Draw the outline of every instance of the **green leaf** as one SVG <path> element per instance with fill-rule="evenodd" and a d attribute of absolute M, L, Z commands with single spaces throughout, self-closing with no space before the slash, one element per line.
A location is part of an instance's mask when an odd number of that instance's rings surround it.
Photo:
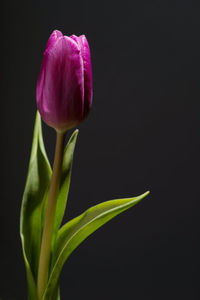
<path fill-rule="evenodd" d="M 53 293 L 52 293 L 48 299 L 49 300 L 60 300 L 60 291 L 59 286 L 55 286 L 57 287 L 55 288 Z"/>
<path fill-rule="evenodd" d="M 29 300 L 36 300 L 36 281 L 40 247 L 42 230 L 43 225 L 42 222 L 42 213 L 44 202 L 45 195 L 48 189 L 51 175 L 51 168 L 44 148 L 41 124 L 41 119 L 39 114 L 37 111 L 36 117 L 31 154 L 28 171 L 25 188 L 23 196 L 21 211 L 20 222 L 20 232 L 22 243 L 23 252 L 27 274 L 28 285 L 29 293 Z"/>
<path fill-rule="evenodd" d="M 85 212 L 81 215 L 73 219 L 64 225 L 59 231 L 55 243 L 55 247 L 53 253 L 52 269 L 50 275 L 47 287 L 44 295 L 43 300 L 47 300 L 50 299 L 50 296 L 58 283 L 59 277 L 63 266 L 65 262 L 69 256 L 76 248 L 79 244 L 83 241 L 91 234 L 104 224 L 122 212 L 135 205 L 145 197 L 149 194 L 149 191 L 137 197 L 107 201 L 90 208 Z"/>
<path fill-rule="evenodd" d="M 68 196 L 70 184 L 71 172 L 72 168 L 73 156 L 77 138 L 78 132 L 78 130 L 75 130 L 69 140 L 65 149 L 63 159 L 62 171 L 60 187 L 59 194 L 56 207 L 55 219 L 54 223 L 53 244 L 59 228 L 61 224 L 64 214 Z"/>
<path fill-rule="evenodd" d="M 71 136 L 68 142 L 64 152 L 62 170 L 61 180 L 58 198 L 57 201 L 55 218 L 54 223 L 54 227 L 52 245 L 52 252 L 53 252 L 55 240 L 64 215 L 66 205 L 69 191 L 71 175 L 73 159 L 74 151 L 76 143 L 78 132 L 78 130 L 75 130 Z M 59 287 L 56 286 L 51 292 L 49 296 L 48 300 L 59 300 L 60 298 Z M 51 269 L 52 263 L 50 266 L 50 271 Z"/>

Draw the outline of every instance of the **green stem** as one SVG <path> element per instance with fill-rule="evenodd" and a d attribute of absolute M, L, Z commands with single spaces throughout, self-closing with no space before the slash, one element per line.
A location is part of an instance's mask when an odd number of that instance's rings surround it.
<path fill-rule="evenodd" d="M 65 133 L 63 132 L 57 132 L 57 135 L 55 152 L 53 169 L 47 205 L 45 220 L 41 246 L 39 262 L 38 273 L 37 286 L 38 300 L 41 300 L 44 294 L 44 293 L 48 279 L 49 264 L 51 251 L 52 237 L 53 233 L 54 221 L 56 209 L 57 198 L 59 191 L 61 173 L 63 158 L 64 145 L 64 141 Z"/>

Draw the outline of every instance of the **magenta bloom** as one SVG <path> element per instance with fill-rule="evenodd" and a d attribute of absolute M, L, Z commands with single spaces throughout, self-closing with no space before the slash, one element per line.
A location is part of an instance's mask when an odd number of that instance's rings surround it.
<path fill-rule="evenodd" d="M 72 128 L 79 124 L 87 115 L 91 107 L 92 101 L 92 76 L 90 54 L 90 49 L 86 37 L 82 35 L 78 37 L 74 35 L 69 37 L 64 35 L 56 29 L 51 35 L 47 43 L 41 68 L 37 83 L 36 94 L 37 102 L 37 106 L 43 120 L 50 126 L 57 130 L 64 131 Z"/>

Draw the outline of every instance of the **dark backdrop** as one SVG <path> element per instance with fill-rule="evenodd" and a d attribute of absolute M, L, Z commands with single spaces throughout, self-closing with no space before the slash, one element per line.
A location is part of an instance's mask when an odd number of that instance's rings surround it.
<path fill-rule="evenodd" d="M 0 295 L 5 299 L 26 300 L 26 291 L 25 272 L 18 229 L 19 225 L 19 214 L 29 158 L 36 107 L 35 100 L 35 87 L 45 45 L 50 34 L 55 27 L 67 35 L 85 33 L 91 46 L 93 70 L 94 96 L 93 107 L 88 119 L 79 126 L 80 130 L 74 161 L 72 179 L 66 219 L 70 219 L 94 204 L 115 198 L 135 196 L 149 189 L 151 193 L 149 197 L 134 208 L 122 214 L 100 229 L 84 242 L 71 256 L 64 267 L 61 278 L 61 298 L 74 300 L 83 299 L 102 299 L 169 300 L 186 299 L 196 300 L 200 298 L 199 283 L 200 224 L 199 179 L 199 166 L 200 54 L 200 5 L 198 1 L 186 0 L 151 1 L 147 0 L 123 1 L 10 1 L 4 0 L 1 19 L 1 57 L 2 61 L 1 76 L 1 157 L 0 260 Z M 52 162 L 55 139 L 54 131 L 44 125 L 46 147 Z"/>

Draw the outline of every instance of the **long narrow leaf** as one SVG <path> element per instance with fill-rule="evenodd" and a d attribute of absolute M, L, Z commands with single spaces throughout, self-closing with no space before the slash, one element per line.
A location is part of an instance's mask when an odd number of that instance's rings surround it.
<path fill-rule="evenodd" d="M 49 186 L 50 179 L 51 175 L 51 170 L 50 166 L 45 150 L 43 142 L 41 123 L 41 119 L 39 114 L 37 111 L 36 117 L 31 154 L 25 188 L 22 201 L 20 221 L 20 232 L 22 243 L 23 253 L 26 267 L 28 284 L 29 288 L 29 296 L 31 300 L 35 300 L 36 295 L 34 291 L 37 274 L 38 263 L 40 247 L 42 224 L 41 218 L 42 210 L 44 199 L 45 194 Z"/>
<path fill-rule="evenodd" d="M 149 191 L 137 197 L 107 201 L 95 206 L 90 208 L 86 212 L 70 221 L 67 223 L 59 230 L 57 238 L 55 243 L 55 247 L 53 255 L 53 267 L 51 271 L 47 287 L 44 295 L 43 300 L 51 299 L 50 296 L 55 289 L 55 287 L 58 283 L 59 277 L 63 266 L 70 254 L 74 251 L 76 247 L 90 235 L 100 227 L 107 222 L 122 212 L 135 205 L 145 197 L 149 194 Z"/>
<path fill-rule="evenodd" d="M 60 188 L 59 194 L 57 202 L 55 218 L 54 227 L 53 242 L 61 224 L 64 214 L 68 196 L 70 183 L 71 173 L 72 168 L 73 156 L 77 138 L 78 132 L 78 130 L 75 130 L 69 140 L 65 149 L 64 153 L 62 169 Z"/>

